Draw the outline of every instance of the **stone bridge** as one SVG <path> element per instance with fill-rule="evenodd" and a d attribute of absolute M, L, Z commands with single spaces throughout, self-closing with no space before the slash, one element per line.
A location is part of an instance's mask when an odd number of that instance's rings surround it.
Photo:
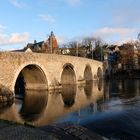
<path fill-rule="evenodd" d="M 0 52 L 0 84 L 1 84 L 7 87 L 12 91 L 15 93 L 16 92 L 33 89 L 35 90 L 42 89 L 48 89 L 48 90 L 60 88 L 62 85 L 86 83 L 84 82 L 91 80 L 96 80 L 103 77 L 103 69 L 102 64 L 101 62 L 89 59 L 77 57 L 63 55 L 49 54 L 34 53 L 26 52 Z"/>

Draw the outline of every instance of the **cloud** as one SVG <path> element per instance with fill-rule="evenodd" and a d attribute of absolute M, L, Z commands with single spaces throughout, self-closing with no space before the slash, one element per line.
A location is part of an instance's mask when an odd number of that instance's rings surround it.
<path fill-rule="evenodd" d="M 82 3 L 84 0 L 43 0 L 45 1 L 47 5 L 52 6 L 58 6 L 56 7 L 60 6 L 64 6 L 65 4 L 73 7 L 74 6 L 76 6 Z"/>
<path fill-rule="evenodd" d="M 29 36 L 29 33 L 27 32 L 25 32 L 21 34 L 17 33 L 14 33 L 10 36 L 9 41 L 9 43 L 14 43 L 14 44 L 18 43 L 22 43 L 28 40 Z"/>
<path fill-rule="evenodd" d="M 15 6 L 16 7 L 21 8 L 25 5 L 23 3 L 18 0 L 9 0 L 11 4 Z"/>
<path fill-rule="evenodd" d="M 55 22 L 55 18 L 52 16 L 48 14 L 40 14 L 39 17 L 43 20 L 49 23 L 50 24 L 54 23 Z"/>
<path fill-rule="evenodd" d="M 3 34 L 1 32 L 0 37 L 0 46 L 7 45 L 19 44 L 27 42 L 29 38 L 29 33 L 27 32 L 25 32 L 21 34 L 19 33 L 12 33 L 11 35 Z"/>
<path fill-rule="evenodd" d="M 0 33 L 4 31 L 6 28 L 7 27 L 0 24 Z"/>
<path fill-rule="evenodd" d="M 138 24 L 140 21 L 140 16 L 139 18 L 140 12 L 136 9 L 134 10 L 133 8 L 132 10 L 130 9 L 125 8 L 125 9 L 117 11 L 114 13 L 114 20 L 113 18 L 114 23 L 116 23 L 118 25 L 124 25 L 128 24 L 129 25 L 133 25 L 133 26 Z"/>
<path fill-rule="evenodd" d="M 104 14 L 105 19 L 106 17 L 106 21 L 103 22 L 110 24 L 108 25 L 113 25 L 115 27 L 133 27 L 137 25 L 139 26 L 140 18 L 140 12 L 139 7 L 140 5 L 139 0 L 134 0 L 136 1 L 130 0 L 117 0 L 119 1 L 117 1 L 112 2 L 111 0 L 110 4 L 105 4 L 107 5 L 103 8 L 106 8 L 106 12 Z M 111 18 L 109 21 L 109 23 L 107 19 L 108 15 L 112 17 Z"/>
<path fill-rule="evenodd" d="M 127 34 L 132 33 L 136 31 L 136 29 L 124 28 L 113 28 L 105 27 L 100 29 L 98 29 L 95 33 L 95 35 L 99 36 L 97 35 L 102 36 L 107 36 L 108 37 L 109 36 L 116 35 L 116 34 L 121 36 L 125 36 Z"/>
<path fill-rule="evenodd" d="M 69 41 L 68 40 L 66 37 L 58 36 L 56 38 L 59 45 L 61 45 Z"/>
<path fill-rule="evenodd" d="M 138 29 L 132 28 L 113 28 L 106 27 L 96 30 L 96 32 L 94 34 L 95 37 L 99 37 L 109 42 L 119 42 L 117 41 L 122 42 L 124 40 L 128 40 L 132 39 L 133 35 L 137 33 L 138 33 Z"/>

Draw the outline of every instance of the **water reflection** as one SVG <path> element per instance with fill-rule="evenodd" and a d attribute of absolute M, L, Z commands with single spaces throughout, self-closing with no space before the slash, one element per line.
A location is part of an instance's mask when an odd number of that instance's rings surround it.
<path fill-rule="evenodd" d="M 0 119 L 9 120 L 9 121 L 13 121 L 21 123 L 24 122 L 20 116 L 19 112 L 17 111 L 15 103 L 14 102 L 11 106 L 7 106 L 6 108 L 1 109 L 0 114 Z"/>
<path fill-rule="evenodd" d="M 80 108 L 91 104 L 92 103 L 96 103 L 97 99 L 101 98 L 103 95 L 103 90 L 99 90 L 99 85 L 101 85 L 97 83 L 100 81 L 94 82 L 96 81 L 89 83 L 84 86 L 70 85 L 63 86 L 62 91 L 63 92 L 58 91 L 60 92 L 48 93 L 47 91 L 41 90 L 43 91 L 27 90 L 24 96 L 16 99 L 15 100 L 14 104 L 10 107 L 6 109 L 2 112 L 0 112 L 0 118 L 17 121 L 20 122 L 30 121 L 36 125 L 39 126 L 51 123 L 55 121 L 57 119 L 71 112 L 79 110 Z M 15 116 L 11 117 L 12 115 L 10 114 L 19 114 Z"/>
<path fill-rule="evenodd" d="M 98 81 L 98 90 L 101 91 L 103 86 L 103 81 L 104 80 L 100 79 Z"/>
<path fill-rule="evenodd" d="M 111 110 L 111 112 L 123 111 L 127 106 L 132 107 L 136 102 L 136 98 L 139 102 L 140 84 L 140 80 L 120 80 L 104 81 L 98 80 L 87 83 L 83 86 L 72 85 L 67 86 L 63 86 L 62 91 L 51 93 L 46 92 L 48 91 L 33 91 L 29 90 L 24 96 L 23 101 L 19 100 L 15 100 L 13 105 L 4 109 L 0 113 L 0 119 L 13 120 L 19 122 L 31 121 L 33 123 L 37 126 L 41 126 L 47 124 L 57 121 L 65 122 L 66 121 L 71 121 L 74 123 L 79 123 L 84 120 L 88 120 L 89 116 L 95 116 L 100 113 L 103 114 L 106 112 Z"/>
<path fill-rule="evenodd" d="M 12 101 L 6 102 L 2 103 L 4 102 L 0 103 L 0 114 L 2 114 L 4 112 L 6 112 L 4 111 L 11 107 L 14 102 L 13 99 Z"/>
<path fill-rule="evenodd" d="M 23 104 L 22 104 L 20 109 L 19 112 L 21 116 L 22 117 L 27 121 L 33 121 L 33 120 L 38 118 L 45 108 L 47 104 L 48 99 L 48 95 L 47 91 L 43 90 L 35 91 L 37 90 L 27 90 L 23 99 Z"/>
<path fill-rule="evenodd" d="M 126 80 L 122 79 L 124 80 L 112 80 L 110 81 L 108 80 L 104 82 L 105 86 L 104 84 L 104 92 L 106 99 L 108 99 L 114 97 L 119 97 L 121 99 L 127 99 L 135 97 L 137 94 L 139 97 L 140 89 L 140 81 L 138 79 L 134 80 L 132 79 Z"/>
<path fill-rule="evenodd" d="M 103 80 L 101 79 L 94 81 L 86 81 L 86 83 L 84 87 L 84 91 L 88 99 L 90 99 L 93 95 L 94 94 L 98 93 L 97 94 L 103 93 Z"/>
<path fill-rule="evenodd" d="M 72 85 L 63 85 L 62 88 L 62 93 L 61 93 L 64 104 L 65 107 L 70 107 L 75 103 L 76 89 L 76 85 L 74 84 L 70 84 Z"/>
<path fill-rule="evenodd" d="M 90 98 L 92 94 L 93 86 L 93 81 L 89 81 L 85 83 L 87 84 L 84 86 L 84 91 L 88 99 L 89 98 Z"/>

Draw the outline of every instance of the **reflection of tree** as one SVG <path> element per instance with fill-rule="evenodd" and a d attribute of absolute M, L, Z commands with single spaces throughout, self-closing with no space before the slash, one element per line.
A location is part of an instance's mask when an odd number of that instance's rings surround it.
<path fill-rule="evenodd" d="M 95 113 L 99 111 L 100 111 L 100 112 L 104 110 L 104 107 L 103 98 L 98 99 L 97 101 L 90 103 L 89 108 L 90 106 L 90 111 L 91 113 Z"/>
<path fill-rule="evenodd" d="M 96 113 L 97 111 L 97 103 L 95 101 L 93 104 L 93 102 L 89 105 L 90 109 L 91 114 L 92 113 Z"/>
<path fill-rule="evenodd" d="M 138 80 L 130 79 L 123 79 L 121 80 L 105 80 L 104 85 L 104 91 L 105 99 L 108 99 L 112 97 L 118 97 L 123 99 L 127 99 L 132 98 L 136 96 L 136 93 L 139 93 L 139 82 Z"/>
<path fill-rule="evenodd" d="M 62 85 L 62 97 L 64 104 L 65 107 L 69 107 L 73 106 L 73 105 L 75 102 L 76 89 L 76 85 L 74 84 L 70 85 Z"/>
<path fill-rule="evenodd" d="M 104 80 L 104 98 L 107 100 L 109 100 L 109 91 L 110 89 L 109 90 L 110 82 L 109 80 Z"/>
<path fill-rule="evenodd" d="M 129 79 L 125 80 L 122 80 L 122 91 L 120 91 L 118 92 L 123 94 L 121 94 L 121 98 L 123 98 L 127 99 L 135 97 L 137 92 L 135 91 L 138 90 L 139 86 L 137 86 L 136 81 L 138 80 L 131 79 L 127 80 Z"/>
<path fill-rule="evenodd" d="M 100 111 L 100 112 L 104 110 L 104 100 L 105 99 L 101 98 L 97 100 L 97 110 Z"/>

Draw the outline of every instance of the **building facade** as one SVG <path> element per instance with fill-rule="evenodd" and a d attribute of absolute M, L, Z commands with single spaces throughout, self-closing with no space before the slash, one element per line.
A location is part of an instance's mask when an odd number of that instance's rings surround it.
<path fill-rule="evenodd" d="M 140 73 L 140 51 L 139 46 L 137 46 L 133 44 L 127 43 L 128 44 L 124 44 L 120 46 L 115 46 L 108 48 L 106 55 L 107 53 L 107 59 L 104 60 L 105 65 L 105 69 L 108 75 L 117 74 L 117 73 L 121 74 L 132 75 L 132 76 L 137 74 L 138 76 Z"/>
<path fill-rule="evenodd" d="M 58 45 L 57 40 L 53 32 L 51 32 L 51 33 L 47 40 L 45 41 L 37 42 L 35 39 L 34 43 L 28 43 L 26 47 L 25 46 L 24 51 L 29 50 L 29 48 L 32 52 L 45 53 L 58 53 L 59 49 Z"/>

